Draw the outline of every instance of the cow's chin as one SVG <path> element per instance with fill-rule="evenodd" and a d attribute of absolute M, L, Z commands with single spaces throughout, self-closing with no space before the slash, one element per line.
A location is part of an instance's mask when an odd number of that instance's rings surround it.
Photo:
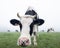
<path fill-rule="evenodd" d="M 19 45 L 22 46 L 29 46 L 30 44 L 30 40 L 26 37 L 22 37 L 18 39 Z"/>

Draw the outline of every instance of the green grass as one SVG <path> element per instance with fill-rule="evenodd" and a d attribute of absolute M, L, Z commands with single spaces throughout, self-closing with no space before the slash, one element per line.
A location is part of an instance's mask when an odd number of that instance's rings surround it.
<path fill-rule="evenodd" d="M 38 38 L 37 39 L 38 45 L 37 46 L 33 46 L 33 44 L 30 46 L 24 47 L 27 48 L 60 48 L 60 33 L 56 32 L 58 33 L 52 32 L 48 33 L 44 32 L 40 33 L 42 32 L 38 33 L 40 35 L 36 37 Z M 20 34 L 18 33 L 20 32 L 13 32 L 15 33 L 11 32 L 5 32 L 7 33 L 3 32 L 0 32 L 0 48 L 24 48 L 20 46 L 17 46 L 17 40 Z"/>

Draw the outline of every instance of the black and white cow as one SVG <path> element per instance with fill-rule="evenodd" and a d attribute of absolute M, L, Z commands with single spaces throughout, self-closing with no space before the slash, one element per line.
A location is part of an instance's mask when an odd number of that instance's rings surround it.
<path fill-rule="evenodd" d="M 20 20 L 12 19 L 10 21 L 11 24 L 15 26 L 19 25 L 20 26 L 20 30 L 21 34 L 19 38 L 18 39 L 17 44 L 23 46 L 31 45 L 31 36 L 33 35 L 34 36 L 34 40 L 32 41 L 34 41 L 34 45 L 37 45 L 36 38 L 36 32 L 38 32 L 38 26 L 43 24 L 44 22 L 44 20 L 43 19 L 39 19 L 36 12 L 32 9 L 30 8 L 28 8 L 28 9 L 25 14 L 26 15 L 20 16 L 18 12 L 17 15 Z"/>

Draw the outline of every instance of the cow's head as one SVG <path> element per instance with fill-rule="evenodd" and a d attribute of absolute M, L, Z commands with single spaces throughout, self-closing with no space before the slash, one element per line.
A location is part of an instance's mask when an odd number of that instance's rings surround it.
<path fill-rule="evenodd" d="M 43 19 L 37 19 L 33 21 L 33 19 L 35 18 L 35 16 L 31 16 L 31 15 L 24 15 L 24 16 L 19 16 L 19 14 L 16 15 L 20 18 L 20 21 L 15 19 L 10 20 L 10 23 L 15 26 L 18 26 L 19 25 L 21 29 L 21 36 L 19 37 L 19 39 L 18 39 L 18 45 L 30 45 L 30 43 L 31 41 L 30 41 L 30 36 L 32 34 L 31 32 L 33 32 L 33 30 L 31 31 L 31 29 L 33 29 L 33 26 L 37 24 L 37 25 L 42 25 L 44 23 L 44 20 Z M 31 33 L 31 34 L 30 34 Z"/>

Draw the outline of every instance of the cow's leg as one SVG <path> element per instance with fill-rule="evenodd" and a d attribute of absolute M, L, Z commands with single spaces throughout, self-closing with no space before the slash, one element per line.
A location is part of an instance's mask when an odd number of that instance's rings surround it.
<path fill-rule="evenodd" d="M 37 37 L 36 33 L 38 30 L 38 26 L 36 25 L 34 25 L 33 32 L 34 38 L 33 42 L 34 40 L 34 45 L 38 45 L 37 44 L 36 35 Z"/>

